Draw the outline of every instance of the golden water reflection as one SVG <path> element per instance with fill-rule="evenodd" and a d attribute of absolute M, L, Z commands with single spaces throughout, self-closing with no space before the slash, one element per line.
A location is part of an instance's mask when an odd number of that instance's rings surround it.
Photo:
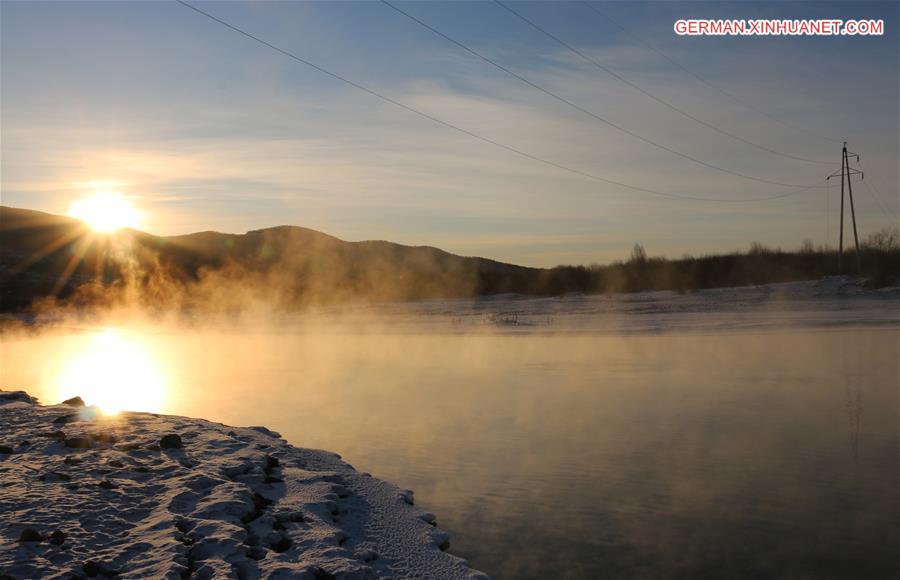
<path fill-rule="evenodd" d="M 359 469 L 416 491 L 416 502 L 439 515 L 441 528 L 451 532 L 453 551 L 497 579 L 664 578 L 888 578 L 896 572 L 898 354 L 900 335 L 895 327 L 719 333 L 678 333 L 631 335 L 531 331 L 459 332 L 454 328 L 417 334 L 389 320 L 361 328 L 340 324 L 177 328 L 122 326 L 115 330 L 47 330 L 2 337 L 2 388 L 24 388 L 48 404 L 76 394 L 104 408 L 150 410 L 204 418 L 232 425 L 267 425 L 297 445 L 334 450 Z"/>
<path fill-rule="evenodd" d="M 154 412 L 161 411 L 165 393 L 165 380 L 157 362 L 147 346 L 137 337 L 126 334 L 114 328 L 105 328 L 90 335 L 66 360 L 56 379 L 59 401 L 79 395 L 88 405 L 95 405 L 108 414 L 115 414 L 124 410 Z"/>

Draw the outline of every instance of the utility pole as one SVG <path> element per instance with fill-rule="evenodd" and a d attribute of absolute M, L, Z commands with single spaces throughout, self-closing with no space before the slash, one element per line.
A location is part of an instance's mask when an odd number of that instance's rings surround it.
<path fill-rule="evenodd" d="M 841 204 L 839 245 L 838 264 L 838 273 L 842 274 L 843 241 L 844 227 L 844 201 L 845 193 L 844 182 L 846 176 L 847 190 L 849 197 L 856 253 L 857 273 L 861 273 L 861 259 L 854 203 L 852 192 L 852 187 L 851 176 L 857 174 L 864 178 L 864 173 L 849 166 L 849 157 L 852 156 L 859 162 L 859 155 L 848 151 L 846 142 L 843 142 L 841 166 L 840 172 L 836 172 L 828 176 L 827 180 L 840 175 L 841 179 Z"/>

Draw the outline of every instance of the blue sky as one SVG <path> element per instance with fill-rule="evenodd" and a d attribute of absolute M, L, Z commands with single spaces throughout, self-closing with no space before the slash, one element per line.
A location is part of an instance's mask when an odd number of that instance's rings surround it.
<path fill-rule="evenodd" d="M 467 137 L 361 92 L 260 45 L 173 2 L 2 2 L 2 204 L 64 213 L 72 201 L 101 187 L 115 187 L 146 212 L 144 229 L 165 235 L 203 230 L 238 232 L 282 224 L 305 225 L 349 240 L 385 239 L 530 265 L 602 262 L 625 257 L 634 242 L 643 242 L 651 254 L 676 256 L 745 248 L 754 240 L 795 248 L 803 238 L 836 243 L 838 190 L 813 189 L 784 199 L 749 203 L 690 202 L 645 194 L 561 171 Z M 898 4 L 894 2 L 597 2 L 595 6 L 687 68 L 763 112 L 796 127 L 848 142 L 861 155 L 867 183 L 854 186 L 862 234 L 898 222 Z M 379 2 L 198 2 L 199 7 L 268 41 L 390 97 L 483 136 L 582 171 L 642 187 L 700 197 L 734 199 L 763 197 L 793 190 L 714 171 L 625 135 L 497 70 Z M 627 129 L 705 162 L 771 181 L 811 185 L 839 166 L 840 144 L 772 121 L 695 80 L 579 2 L 515 2 L 513 8 L 603 65 L 693 115 L 750 141 L 801 157 L 834 162 L 832 167 L 783 158 L 731 139 L 678 115 L 571 53 L 492 2 L 398 2 L 398 6 L 531 81 Z M 671 27 L 678 18 L 835 18 L 884 18 L 886 34 L 880 37 L 779 38 L 677 37 Z"/>

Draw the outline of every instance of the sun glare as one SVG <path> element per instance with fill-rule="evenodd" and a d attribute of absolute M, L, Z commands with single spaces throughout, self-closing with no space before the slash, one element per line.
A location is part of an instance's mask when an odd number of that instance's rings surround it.
<path fill-rule="evenodd" d="M 87 223 L 93 230 L 103 233 L 110 233 L 124 227 L 136 228 L 140 223 L 141 213 L 128 202 L 123 196 L 113 193 L 99 193 L 76 201 L 71 204 L 69 211 L 69 216 L 79 219 Z"/>
<path fill-rule="evenodd" d="M 123 335 L 115 329 L 106 329 L 86 340 L 84 350 L 74 355 L 59 377 L 60 400 L 78 395 L 89 405 L 96 405 L 106 414 L 112 415 L 124 410 L 157 412 L 161 410 L 165 387 L 161 372 L 145 347 L 138 342 Z"/>

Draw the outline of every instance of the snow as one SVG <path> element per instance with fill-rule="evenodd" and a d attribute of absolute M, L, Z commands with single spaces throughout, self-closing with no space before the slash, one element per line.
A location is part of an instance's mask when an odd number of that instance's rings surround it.
<path fill-rule="evenodd" d="M 18 578 L 124 577 L 129 578 L 257 578 L 361 579 L 376 578 L 483 579 L 487 576 L 470 568 L 465 561 L 446 552 L 449 536 L 435 526 L 435 516 L 414 506 L 413 493 L 355 470 L 332 452 L 295 448 L 264 427 L 235 428 L 198 419 L 142 413 L 104 416 L 95 408 L 69 404 L 42 406 L 22 391 L 0 391 L 0 576 Z"/>

